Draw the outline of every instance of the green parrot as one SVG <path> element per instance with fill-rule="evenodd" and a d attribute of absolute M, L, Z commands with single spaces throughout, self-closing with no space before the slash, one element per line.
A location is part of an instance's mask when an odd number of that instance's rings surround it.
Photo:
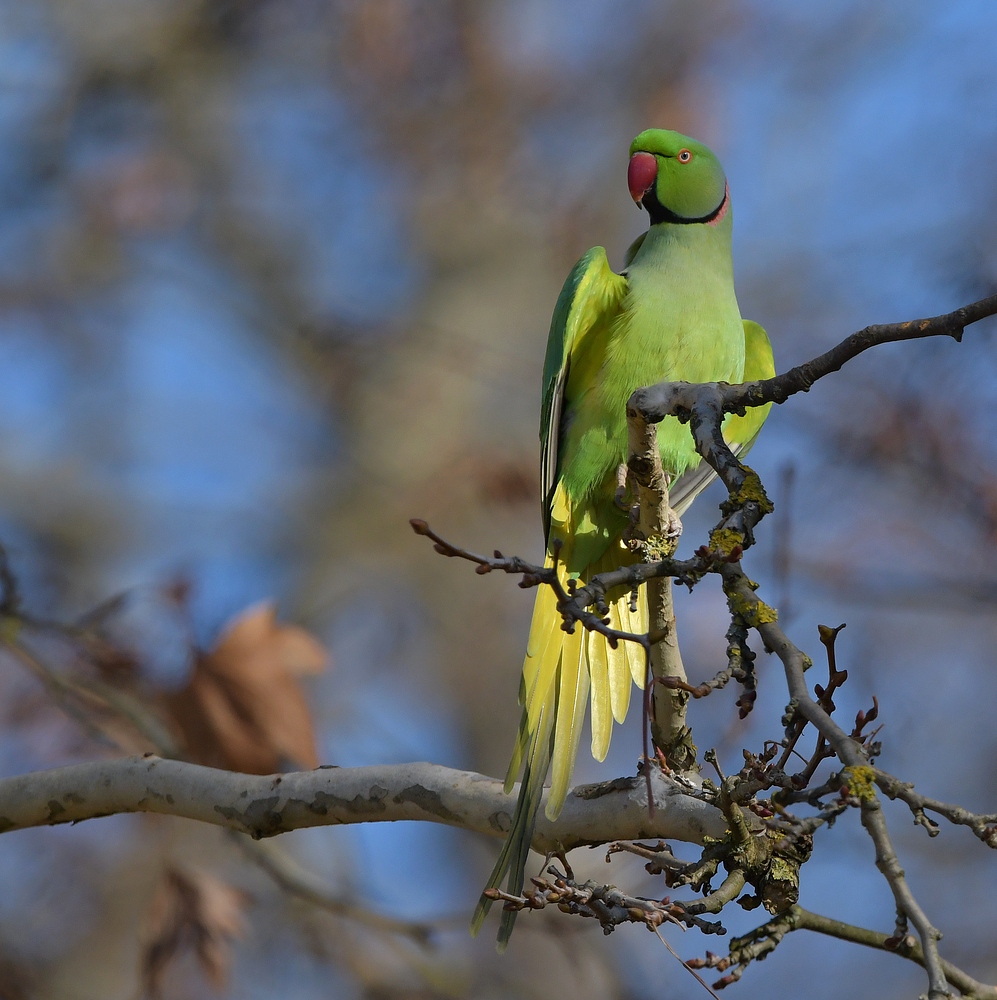
<path fill-rule="evenodd" d="M 629 248 L 622 273 L 611 271 L 604 247 L 591 248 L 572 269 L 557 300 L 549 332 L 544 368 L 541 437 L 542 510 L 549 567 L 555 556 L 564 580 L 574 578 L 585 584 L 593 575 L 635 561 L 621 537 L 629 517 L 615 502 L 620 467 L 627 459 L 626 403 L 635 389 L 664 381 L 735 383 L 774 376 L 772 349 L 766 332 L 756 323 L 742 320 L 734 292 L 731 247 L 732 219 L 729 190 L 721 163 L 704 144 L 673 131 L 649 128 L 631 143 L 628 180 L 631 197 L 650 214 L 650 228 Z M 508 876 L 507 891 L 519 895 L 547 771 L 552 766 L 551 786 L 545 812 L 553 821 L 566 800 L 588 701 L 591 707 L 591 751 L 598 761 L 606 759 L 614 720 L 622 723 L 628 710 L 632 683 L 644 686 L 645 666 L 642 649 L 629 642 L 612 649 L 603 636 L 576 625 L 573 633 L 563 632 L 553 589 L 541 586 L 537 593 L 519 692 L 523 715 L 504 787 L 509 794 L 525 760 L 525 767 L 510 831 L 487 886 L 494 889 Z M 695 450 L 690 430 L 673 417 L 657 426 L 663 468 L 670 477 L 670 503 L 680 515 L 715 476 Z M 631 610 L 628 590 L 607 594 L 611 627 L 639 634 L 648 631 L 646 595 L 642 589 L 636 612 Z M 767 415 L 767 405 L 725 419 L 724 436 L 737 455 L 751 447 Z M 504 911 L 498 937 L 500 951 L 509 939 L 517 913 Z M 491 902 L 482 895 L 472 921 L 472 933 L 479 931 Z"/>

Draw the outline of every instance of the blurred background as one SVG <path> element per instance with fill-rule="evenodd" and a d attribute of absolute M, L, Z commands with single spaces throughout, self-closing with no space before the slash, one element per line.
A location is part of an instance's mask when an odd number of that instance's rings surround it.
<path fill-rule="evenodd" d="M 997 289 L 997 5 L 981 0 L 822 3 L 557 0 L 0 0 L 0 530 L 28 615 L 86 627 L 89 645 L 38 629 L 27 652 L 3 654 L 0 768 L 9 775 L 148 745 L 100 720 L 100 684 L 112 684 L 194 730 L 197 670 L 225 674 L 218 639 L 232 617 L 271 598 L 297 649 L 287 701 L 300 743 L 274 746 L 277 757 L 346 765 L 422 759 L 502 775 L 519 715 L 515 695 L 533 594 L 438 557 L 406 525 L 416 515 L 459 544 L 542 558 L 536 454 L 540 371 L 550 313 L 565 274 L 587 247 L 604 244 L 615 267 L 647 219 L 629 201 L 625 177 L 629 139 L 651 124 L 688 132 L 712 145 L 726 166 L 735 210 L 735 265 L 742 312 L 770 330 L 780 371 L 817 354 L 861 326 L 943 312 Z M 706 995 L 654 939 L 634 926 L 611 935 L 555 912 L 522 916 L 508 954 L 496 957 L 489 931 L 472 943 L 465 924 L 499 843 L 422 823 L 287 834 L 275 844 L 330 895 L 405 921 L 438 921 L 430 944 L 319 908 L 280 888 L 225 832 L 158 817 L 118 817 L 0 837 L 0 998 L 134 998 L 143 964 L 165 997 L 213 997 L 212 969 L 234 997 L 696 997 Z M 816 625 L 848 622 L 837 651 L 851 678 L 837 700 L 844 720 L 879 696 L 885 767 L 929 794 L 981 810 L 994 809 L 997 598 L 996 328 L 992 321 L 971 329 L 960 347 L 947 340 L 881 348 L 773 412 L 751 460 L 779 505 L 745 564 L 819 665 Z M 964 828 L 932 840 L 888 803 L 897 848 L 923 906 L 946 935 L 942 954 L 987 982 L 997 978 L 993 927 L 994 859 Z M 800 932 L 730 991 L 746 999 L 779 995 L 911 997 L 924 987 L 918 968 Z M 894 908 L 855 814 L 818 836 L 800 899 L 809 909 L 889 932 Z M 696 741 L 736 771 L 742 749 L 779 735 L 786 696 L 780 668 L 760 653 L 757 709 L 741 723 L 728 691 L 693 706 Z M 679 603 L 680 636 L 691 680 L 706 679 L 724 660 L 723 597 L 710 581 Z M 181 955 L 150 974 L 148 938 L 192 891 L 215 916 L 207 960 Z M 638 893 L 664 893 L 639 864 L 575 853 L 576 871 Z M 580 754 L 577 781 L 632 774 L 641 747 L 638 720 L 630 719 L 602 766 Z M 722 495 L 713 487 L 685 518 L 684 550 L 703 544 Z M 692 932 L 668 937 L 685 957 L 726 948 Z M 733 934 L 763 921 L 739 910 L 723 914 Z"/>

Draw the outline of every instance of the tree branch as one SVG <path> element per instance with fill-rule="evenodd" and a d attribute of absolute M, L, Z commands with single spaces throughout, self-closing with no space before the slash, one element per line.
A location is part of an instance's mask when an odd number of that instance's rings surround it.
<path fill-rule="evenodd" d="M 130 694 L 101 681 L 67 677 L 38 658 L 23 645 L 23 627 L 14 632 L 9 629 L 0 646 L 6 648 L 44 684 L 52 697 L 81 725 L 122 752 L 129 752 L 122 741 L 94 726 L 90 716 L 94 711 L 93 697 L 106 703 L 107 708 L 129 723 L 156 748 L 156 753 L 169 760 L 183 760 L 172 736 L 153 711 Z M 230 830 L 230 836 L 247 858 L 265 872 L 281 889 L 314 906 L 341 917 L 380 931 L 405 935 L 422 945 L 428 945 L 441 922 L 418 922 L 401 920 L 371 910 L 360 903 L 328 889 L 320 879 L 274 842 L 258 840 L 236 830 Z M 16 587 L 16 580 L 11 573 L 6 583 L 4 576 L 4 551 L 0 545 L 0 611 L 11 586 Z M 71 630 L 58 627 L 75 639 Z"/>
<path fill-rule="evenodd" d="M 946 335 L 960 339 L 965 326 L 997 313 L 997 295 L 933 319 L 865 328 L 822 356 L 772 379 L 732 386 L 724 383 L 663 383 L 634 392 L 627 405 L 631 475 L 640 488 L 640 533 L 645 540 L 666 522 L 667 487 L 655 482 L 657 449 L 652 425 L 670 416 L 689 424 L 697 452 L 717 473 L 729 491 L 722 518 L 692 560 L 673 560 L 670 548 L 661 544 L 661 558 L 607 572 L 567 594 L 550 572 L 515 558 L 476 556 L 446 542 L 417 520 L 412 527 L 435 540 L 437 552 L 477 562 L 479 574 L 496 570 L 524 575 L 521 586 L 551 585 L 568 629 L 576 622 L 614 638 L 638 639 L 646 648 L 675 627 L 664 619 L 646 636 L 616 634 L 604 622 L 605 594 L 611 587 L 673 577 L 691 586 L 710 573 L 719 573 L 732 617 L 729 671 L 743 670 L 743 638 L 748 628 L 757 630 L 768 651 L 776 653 L 783 664 L 790 700 L 785 718 L 787 737 L 759 759 L 745 752 L 749 771 L 759 769 L 757 788 L 778 786 L 803 792 L 782 770 L 799 736 L 800 722 L 812 724 L 820 735 L 818 750 L 800 778 L 806 786 L 820 760 L 832 752 L 846 767 L 825 787 L 842 792 L 841 804 L 806 822 L 824 822 L 850 803 L 861 807 L 862 823 L 874 843 L 876 864 L 890 886 L 898 909 L 897 941 L 906 940 L 908 920 L 917 931 L 929 983 L 928 1000 L 951 996 L 948 986 L 959 975 L 972 990 L 980 985 L 941 961 L 937 945 L 940 938 L 911 891 L 895 852 L 875 788 L 906 800 L 918 819 L 927 807 L 969 827 L 988 844 L 997 839 L 986 818 L 914 794 L 911 788 L 871 766 L 874 745 L 861 734 L 862 726 L 874 716 L 861 713 L 851 734 L 835 723 L 830 693 L 836 674 L 831 661 L 832 684 L 818 702 L 811 696 L 803 674 L 812 661 L 789 640 L 778 623 L 778 612 L 761 601 L 740 565 L 742 553 L 754 543 L 753 529 L 773 508 L 757 475 L 739 461 L 722 438 L 724 414 L 771 402 L 782 402 L 876 344 Z M 670 682 L 685 694 L 699 693 L 676 673 Z M 785 756 L 774 769 L 767 765 L 781 744 Z M 776 799 L 752 804 L 753 809 L 781 808 Z M 752 884 L 772 873 L 756 871 Z M 811 800 L 826 791 L 815 788 L 807 797 Z M 779 915 L 781 934 L 791 929 Z M 714 686 L 723 684 L 726 672 L 720 672 Z M 665 605 L 658 601 L 656 619 Z M 730 890 L 735 897 L 744 883 Z M 722 858 L 729 872 L 731 858 Z"/>
<path fill-rule="evenodd" d="M 945 315 L 923 320 L 865 328 L 819 357 L 775 378 L 736 386 L 719 383 L 662 383 L 635 391 L 628 403 L 628 419 L 658 422 L 671 415 L 689 424 L 697 450 L 724 482 L 730 496 L 722 508 L 725 518 L 711 535 L 711 549 L 730 551 L 732 558 L 719 569 L 732 614 L 759 633 L 767 647 L 782 659 L 792 708 L 816 728 L 851 772 L 847 783 L 858 785 L 862 822 L 874 843 L 877 865 L 892 890 L 899 911 L 914 925 L 920 938 L 929 982 L 929 1000 L 950 996 L 937 946 L 941 933 L 933 927 L 911 891 L 897 857 L 874 787 L 875 773 L 861 743 L 842 730 L 823 707 L 812 699 L 803 675 L 810 659 L 790 641 L 778 624 L 776 612 L 761 601 L 739 564 L 740 551 L 753 543 L 752 528 L 772 508 L 755 474 L 740 464 L 722 437 L 723 414 L 743 411 L 744 407 L 784 401 L 798 391 L 805 391 L 820 378 L 840 369 L 849 359 L 878 344 L 946 335 L 960 340 L 965 326 L 997 313 L 997 294 Z"/>
<path fill-rule="evenodd" d="M 423 762 L 350 768 L 325 767 L 310 771 L 260 777 L 214 769 L 149 755 L 93 762 L 0 779 L 0 832 L 90 819 L 119 813 L 146 812 L 178 816 L 230 828 L 260 839 L 303 827 L 406 820 L 437 822 L 497 837 L 506 836 L 519 788 L 505 796 L 501 780 Z M 722 837 L 727 826 L 720 811 L 689 794 L 653 768 L 654 818 L 648 816 L 645 777 L 637 776 L 573 788 L 557 821 L 551 822 L 541 815 L 531 846 L 542 854 L 627 839 L 664 838 L 702 844 L 704 837 Z"/>
<path fill-rule="evenodd" d="M 721 571 L 725 590 L 732 602 L 736 601 L 746 621 L 757 630 L 766 646 L 779 657 L 783 664 L 792 707 L 823 735 L 838 757 L 851 771 L 851 781 L 859 786 L 862 822 L 874 843 L 877 866 L 889 884 L 899 910 L 910 919 L 918 933 L 924 953 L 924 963 L 929 979 L 929 1000 L 938 1000 L 949 995 L 937 945 L 941 934 L 931 923 L 911 892 L 893 846 L 879 802 L 871 788 L 875 775 L 861 744 L 844 731 L 810 695 L 803 673 L 810 659 L 790 641 L 778 624 L 764 612 L 771 611 L 760 600 L 738 564 L 726 564 Z"/>
<path fill-rule="evenodd" d="M 788 932 L 807 930 L 848 942 L 884 951 L 925 966 L 923 951 L 915 938 L 905 933 L 892 935 L 850 924 L 808 911 L 796 905 L 743 936 L 731 940 L 729 954 L 721 957 L 708 952 L 706 958 L 689 960 L 688 965 L 694 969 L 709 968 L 724 972 L 733 967 L 733 971 L 714 984 L 714 989 L 721 989 L 738 981 L 747 967 L 754 961 L 766 958 L 781 942 Z M 964 997 L 974 1000 L 997 1000 L 997 988 L 979 982 L 949 962 L 942 960 L 941 965 L 948 983 L 956 987 Z"/>
<path fill-rule="evenodd" d="M 791 930 L 804 929 L 820 933 L 853 943 L 886 951 L 908 959 L 924 967 L 925 959 L 920 944 L 911 936 L 899 941 L 890 935 L 849 924 L 808 911 L 800 907 L 795 907 L 792 914 L 794 921 Z M 958 989 L 964 997 L 976 1000 L 997 1000 L 997 988 L 977 981 L 957 967 L 944 960 L 940 960 L 942 970 L 947 981 Z"/>
<path fill-rule="evenodd" d="M 915 791 L 913 784 L 902 781 L 891 775 L 876 768 L 875 775 L 875 782 L 890 799 L 899 799 L 908 805 L 918 825 L 924 826 L 930 836 L 936 836 L 939 832 L 938 824 L 924 813 L 928 810 L 943 816 L 955 825 L 968 826 L 976 836 L 991 848 L 997 848 L 997 814 L 975 814 L 960 806 L 947 803 L 925 796 Z"/>
<path fill-rule="evenodd" d="M 651 732 L 654 744 L 662 751 L 669 766 L 678 771 L 688 771 L 696 768 L 696 749 L 686 722 L 686 709 L 689 699 L 687 675 L 682 661 L 676 630 L 671 576 L 658 576 L 647 582 L 648 621 L 651 645 L 649 649 L 651 690 L 645 694 L 650 710 Z M 673 554 L 677 538 L 678 522 L 670 508 L 668 482 L 663 471 L 655 424 L 644 421 L 638 413 L 628 419 L 629 452 L 628 465 L 631 480 L 636 486 L 639 515 L 637 531 L 645 562 L 652 562 Z"/>
<path fill-rule="evenodd" d="M 768 649 L 776 653 L 783 663 L 792 708 L 821 732 L 839 758 L 852 772 L 852 782 L 865 784 L 860 791 L 862 823 L 875 844 L 876 864 L 891 888 L 899 912 L 907 916 L 919 934 L 929 981 L 928 1000 L 939 1000 L 950 995 L 936 944 L 942 935 L 927 918 L 910 889 L 894 849 L 879 802 L 873 791 L 874 769 L 870 767 L 863 745 L 844 731 L 811 696 L 803 675 L 810 659 L 790 641 L 777 622 L 777 613 L 758 598 L 754 586 L 744 573 L 737 558 L 718 567 L 732 614 L 757 631 Z M 689 422 L 698 453 L 714 468 L 727 487 L 730 496 L 723 506 L 724 519 L 711 535 L 711 543 L 748 547 L 753 542 L 752 529 L 772 508 L 755 474 L 739 463 L 722 437 L 725 386 L 715 384 L 665 383 L 635 392 L 627 405 L 630 420 L 638 414 L 650 422 L 672 415 Z M 910 339 L 925 333 L 900 336 L 904 323 L 878 340 L 856 335 L 867 346 L 890 339 Z M 997 296 L 993 297 L 989 314 L 997 312 Z"/>

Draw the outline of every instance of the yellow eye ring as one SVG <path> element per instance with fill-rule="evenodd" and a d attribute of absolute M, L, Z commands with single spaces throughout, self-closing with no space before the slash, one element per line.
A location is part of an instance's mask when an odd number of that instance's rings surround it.
<path fill-rule="evenodd" d="M 684 164 L 690 162 L 693 154 L 688 148 L 681 149 L 677 155 L 677 159 Z"/>

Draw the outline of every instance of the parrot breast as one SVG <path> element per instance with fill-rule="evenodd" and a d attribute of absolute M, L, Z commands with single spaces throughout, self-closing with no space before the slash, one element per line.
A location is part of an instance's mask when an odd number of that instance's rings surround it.
<path fill-rule="evenodd" d="M 743 326 L 734 292 L 729 239 L 730 223 L 726 220 L 718 226 L 656 226 L 651 229 L 627 271 L 628 292 L 618 313 L 594 329 L 576 353 L 566 389 L 560 477 L 576 510 L 587 500 L 603 508 L 614 494 L 616 469 L 626 459 L 627 435 L 625 411 L 628 398 L 638 388 L 668 380 L 741 382 L 746 354 Z M 659 424 L 658 435 L 664 469 L 675 478 L 700 461 L 688 429 L 671 417 Z"/>

